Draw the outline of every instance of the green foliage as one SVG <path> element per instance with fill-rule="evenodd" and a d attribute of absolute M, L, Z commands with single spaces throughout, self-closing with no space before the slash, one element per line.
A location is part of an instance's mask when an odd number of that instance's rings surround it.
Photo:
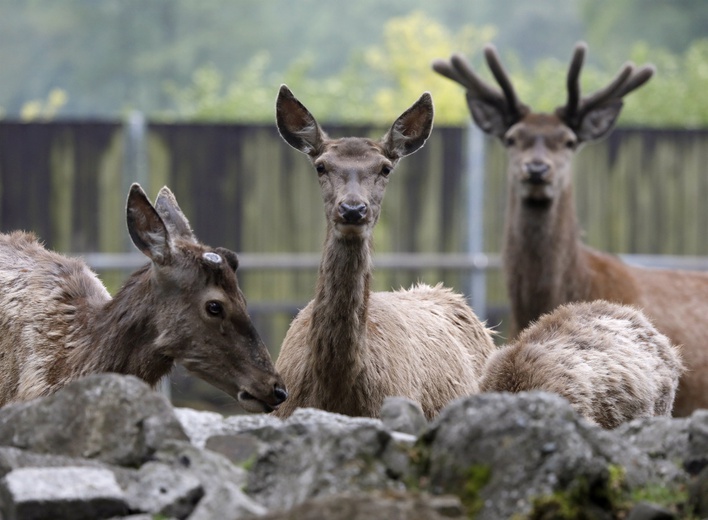
<path fill-rule="evenodd" d="M 472 518 L 484 507 L 484 502 L 480 494 L 482 489 L 488 484 L 491 479 L 491 467 L 484 465 L 474 465 L 469 468 L 466 476 L 464 486 L 460 498 L 468 513 Z"/>
<path fill-rule="evenodd" d="M 386 25 L 383 44 L 355 51 L 339 73 L 320 79 L 313 74 L 315 60 L 304 56 L 291 65 L 278 81 L 277 75 L 267 72 L 269 57 L 265 54 L 256 55 L 231 84 L 226 85 L 221 73 L 211 65 L 196 72 L 192 84 L 182 89 L 172 84 L 170 91 L 177 107 L 177 116 L 207 120 L 234 120 L 270 123 L 273 118 L 273 102 L 280 82 L 285 82 L 321 121 L 388 124 L 427 89 L 433 94 L 436 111 L 436 124 L 456 125 L 468 123 L 469 116 L 461 87 L 433 72 L 430 65 L 434 58 L 448 58 L 453 51 L 463 53 L 488 81 L 494 82 L 481 58 L 483 43 L 493 40 L 496 29 L 490 26 L 480 27 L 465 25 L 455 35 L 419 10 L 402 17 L 391 19 Z M 626 125 L 696 127 L 708 125 L 708 96 L 702 95 L 708 80 L 708 39 L 697 40 L 681 55 L 677 56 L 660 49 L 651 49 L 645 42 L 636 44 L 628 57 L 640 64 L 653 63 L 659 70 L 649 83 L 626 98 L 620 124 Z M 502 50 L 502 57 L 520 98 L 536 110 L 549 112 L 566 101 L 565 82 L 569 62 L 552 57 L 540 60 L 532 67 L 526 67 L 514 52 Z M 582 72 L 581 81 L 583 92 L 591 92 L 607 84 L 623 63 L 614 63 L 612 69 L 605 69 L 588 60 Z"/>
<path fill-rule="evenodd" d="M 467 120 L 466 109 L 460 110 L 459 88 L 435 74 L 430 65 L 434 58 L 448 56 L 458 49 L 470 54 L 479 52 L 484 42 L 494 37 L 494 29 L 490 27 L 476 28 L 470 25 L 464 27 L 456 35 L 450 35 L 444 26 L 416 11 L 404 17 L 391 19 L 385 26 L 384 46 L 371 46 L 362 51 L 354 51 L 338 74 L 323 78 L 316 77 L 314 73 L 315 60 L 305 55 L 290 65 L 278 81 L 277 74 L 267 73 L 268 55 L 258 54 L 229 85 L 225 85 L 223 77 L 212 65 L 196 71 L 191 84 L 182 90 L 172 83 L 168 91 L 175 101 L 178 116 L 204 120 L 230 120 L 271 122 L 274 116 L 273 105 L 279 83 L 286 83 L 320 121 L 389 124 L 431 86 L 435 85 L 436 116 L 439 121 L 460 123 Z"/>
<path fill-rule="evenodd" d="M 626 470 L 620 466 L 609 465 L 606 479 L 591 485 L 584 479 L 579 479 L 564 490 L 560 490 L 550 495 L 536 498 L 533 502 L 532 511 L 525 518 L 529 520 L 581 520 L 602 517 L 611 512 L 614 518 L 625 518 L 636 504 L 640 502 L 652 503 L 676 512 L 682 512 L 688 497 L 685 486 L 677 484 L 654 484 L 639 488 L 630 489 L 626 481 Z M 681 518 L 692 518 L 686 515 Z"/>
<path fill-rule="evenodd" d="M 105 0 L 101 2 L 58 0 L 50 3 L 1 0 L 6 16 L 0 19 L 0 57 L 4 72 L 0 80 L 0 104 L 10 116 L 38 117 L 99 115 L 115 117 L 129 110 L 140 110 L 153 117 L 273 123 L 273 101 L 279 85 L 286 82 L 318 117 L 326 121 L 388 123 L 427 89 L 435 99 L 437 124 L 469 124 L 469 116 L 460 87 L 430 71 L 430 61 L 460 52 L 488 77 L 482 58 L 482 44 L 492 40 L 498 47 L 524 101 L 538 110 L 549 111 L 565 101 L 564 78 L 574 40 L 587 39 L 590 50 L 581 82 L 587 92 L 608 82 L 625 58 L 657 64 L 658 72 L 649 84 L 627 98 L 620 124 L 691 127 L 708 126 L 708 96 L 704 95 L 708 65 L 708 53 L 704 27 L 708 20 L 708 4 L 702 0 L 667 2 L 660 0 L 539 0 L 521 3 L 516 0 L 443 1 L 393 0 L 389 2 L 334 0 L 325 3 L 314 0 L 254 2 L 247 0 L 152 0 Z M 59 107 L 51 107 L 43 101 L 51 91 L 68 93 Z"/>
<path fill-rule="evenodd" d="M 67 102 L 67 96 L 66 92 L 60 89 L 53 89 L 49 94 L 45 100 L 34 100 L 26 102 L 23 106 L 20 113 L 21 118 L 26 121 L 39 120 L 46 120 L 53 119 L 60 112 L 62 108 Z"/>

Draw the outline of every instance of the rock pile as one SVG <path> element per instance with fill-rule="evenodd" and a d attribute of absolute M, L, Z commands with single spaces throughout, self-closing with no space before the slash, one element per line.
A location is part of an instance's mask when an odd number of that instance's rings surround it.
<path fill-rule="evenodd" d="M 139 520 L 158 518 L 199 520 L 251 518 L 280 519 L 455 519 L 469 518 L 598 519 L 627 518 L 631 520 L 708 516 L 708 410 L 684 419 L 659 418 L 632 422 L 612 431 L 601 430 L 578 418 L 564 399 L 545 393 L 475 395 L 450 404 L 433 423 L 426 423 L 418 406 L 401 398 L 388 399 L 379 420 L 347 417 L 304 408 L 285 421 L 266 415 L 224 417 L 218 414 L 171 407 L 168 401 L 136 378 L 105 373 L 79 380 L 53 396 L 0 409 L 0 509 L 3 520 L 128 518 Z"/>

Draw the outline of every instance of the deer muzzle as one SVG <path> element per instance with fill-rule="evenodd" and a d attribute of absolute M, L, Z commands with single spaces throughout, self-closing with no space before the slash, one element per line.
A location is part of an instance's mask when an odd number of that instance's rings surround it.
<path fill-rule="evenodd" d="M 254 391 L 242 390 L 238 393 L 237 400 L 244 410 L 255 413 L 260 412 L 271 412 L 274 410 L 287 399 L 288 395 L 287 391 L 284 385 L 278 378 L 267 390 L 263 389 L 252 389 Z"/>
<path fill-rule="evenodd" d="M 342 223 L 349 225 L 360 225 L 364 223 L 368 210 L 368 206 L 362 202 L 348 203 L 344 202 L 339 205 L 339 215 L 342 220 Z"/>
<path fill-rule="evenodd" d="M 550 170 L 551 172 L 550 166 L 544 162 L 534 160 L 524 164 L 524 182 L 527 182 L 531 184 L 544 184 L 549 182 Z"/>

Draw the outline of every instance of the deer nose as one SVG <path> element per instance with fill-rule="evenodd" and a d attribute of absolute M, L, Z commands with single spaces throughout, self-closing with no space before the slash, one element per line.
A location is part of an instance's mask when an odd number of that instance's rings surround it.
<path fill-rule="evenodd" d="M 280 386 L 281 385 L 276 384 L 274 387 L 274 394 L 273 392 L 276 402 L 276 404 L 280 404 L 286 400 L 288 396 L 288 394 L 285 388 Z"/>
<path fill-rule="evenodd" d="M 346 203 L 341 203 L 339 207 L 339 214 L 346 224 L 360 224 L 365 217 L 368 209 L 367 205 L 362 203 L 356 203 L 352 204 Z"/>
<path fill-rule="evenodd" d="M 528 182 L 534 183 L 543 183 L 547 181 L 548 174 L 550 170 L 550 166 L 544 162 L 536 161 L 532 161 L 525 164 L 524 168 L 528 178 L 527 177 Z"/>

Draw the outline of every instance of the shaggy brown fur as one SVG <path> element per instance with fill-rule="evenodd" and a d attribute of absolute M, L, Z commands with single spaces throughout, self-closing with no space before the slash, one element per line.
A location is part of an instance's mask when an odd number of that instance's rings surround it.
<path fill-rule="evenodd" d="M 161 189 L 154 208 L 136 183 L 131 189 L 127 205 L 128 230 L 134 243 L 152 262 L 132 274 L 113 300 L 95 275 L 82 260 L 66 257 L 45 249 L 30 233 L 18 232 L 0 236 L 0 405 L 15 401 L 23 401 L 50 394 L 76 378 L 95 372 L 113 372 L 136 375 L 152 385 L 169 372 L 175 361 L 238 399 L 245 409 L 268 412 L 285 398 L 285 390 L 267 351 L 248 317 L 235 272 L 238 262 L 236 254 L 223 248 L 211 249 L 197 241 L 171 192 L 166 188 Z"/>
<path fill-rule="evenodd" d="M 650 269 L 627 265 L 614 256 L 592 249 L 583 243 L 577 219 L 572 186 L 572 158 L 583 143 L 599 139 L 612 129 L 622 107 L 622 97 L 645 83 L 652 75 L 654 69 L 626 64 L 607 89 L 580 100 L 578 80 L 586 47 L 578 45 L 568 75 L 569 101 L 552 114 L 536 114 L 518 100 L 493 48 L 489 45 L 485 50 L 487 61 L 505 90 L 504 94 L 482 81 L 461 56 L 453 56 L 450 62 L 439 60 L 433 65 L 436 71 L 466 87 L 469 108 L 475 122 L 485 131 L 500 138 L 508 150 L 508 190 L 503 258 L 512 313 L 511 331 L 514 336 L 539 317 L 564 303 L 602 299 L 636 306 L 649 316 L 657 329 L 682 348 L 683 359 L 688 369 L 681 380 L 674 407 L 674 416 L 685 416 L 699 408 L 708 408 L 708 350 L 705 339 L 708 334 L 708 273 Z"/>
<path fill-rule="evenodd" d="M 420 402 L 427 417 L 433 417 L 449 400 L 476 392 L 482 366 L 494 348 L 490 333 L 477 318 L 461 296 L 440 286 L 419 285 L 407 290 L 392 292 L 370 292 L 372 235 L 390 173 L 400 158 L 414 152 L 423 145 L 432 127 L 433 111 L 431 96 L 425 94 L 397 120 L 380 142 L 359 138 L 329 139 L 306 109 L 284 85 L 277 99 L 277 120 L 280 133 L 289 144 L 310 156 L 318 173 L 327 216 L 327 233 L 314 299 L 294 320 L 283 343 L 276 365 L 289 389 L 291 397 L 275 414 L 288 417 L 297 407 L 314 407 L 354 416 L 378 416 L 385 396 L 405 396 Z"/>
<path fill-rule="evenodd" d="M 667 337 L 660 333 L 641 312 L 633 308 L 597 300 L 592 302 L 567 304 L 542 317 L 523 331 L 515 342 L 499 350 L 490 357 L 480 384 L 482 392 L 498 391 L 516 392 L 538 390 L 556 393 L 568 399 L 577 412 L 590 421 L 607 429 L 638 417 L 670 416 L 679 378 L 683 371 L 679 349 L 671 344 Z"/>

